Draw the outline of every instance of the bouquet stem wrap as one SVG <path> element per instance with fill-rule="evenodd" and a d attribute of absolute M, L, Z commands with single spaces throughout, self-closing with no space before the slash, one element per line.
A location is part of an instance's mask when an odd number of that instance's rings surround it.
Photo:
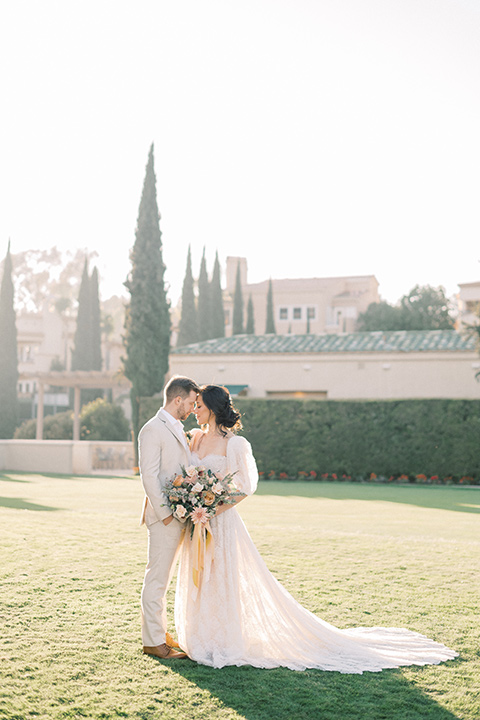
<path fill-rule="evenodd" d="M 195 524 L 191 544 L 191 554 L 192 574 L 194 586 L 193 589 L 193 598 L 195 600 L 201 588 L 202 582 L 207 582 L 209 578 L 211 566 L 214 558 L 214 539 L 209 522 L 204 523 L 199 523 Z"/>

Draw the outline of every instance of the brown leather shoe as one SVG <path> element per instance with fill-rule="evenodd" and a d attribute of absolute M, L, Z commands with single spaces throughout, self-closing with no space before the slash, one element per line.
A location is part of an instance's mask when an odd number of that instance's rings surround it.
<path fill-rule="evenodd" d="M 158 646 L 143 646 L 143 653 L 164 659 L 180 659 L 188 657 L 186 653 L 178 651 L 170 647 L 165 643 Z"/>
<path fill-rule="evenodd" d="M 180 647 L 177 641 L 175 641 L 171 634 L 167 632 L 166 635 L 166 644 L 170 647 L 174 648 L 178 648 Z"/>

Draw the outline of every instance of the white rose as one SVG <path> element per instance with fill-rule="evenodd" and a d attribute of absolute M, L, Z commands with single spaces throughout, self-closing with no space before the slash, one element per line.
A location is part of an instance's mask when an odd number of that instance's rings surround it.
<path fill-rule="evenodd" d="M 186 508 L 183 505 L 179 504 L 176 509 L 174 514 L 180 519 L 184 518 L 187 512 Z"/>
<path fill-rule="evenodd" d="M 192 492 L 197 492 L 197 493 L 203 490 L 203 485 L 198 482 L 196 484 L 192 486 L 191 491 Z"/>
<path fill-rule="evenodd" d="M 212 487 L 213 492 L 218 495 L 220 495 L 223 491 L 223 487 L 221 483 L 220 482 L 216 482 Z"/>
<path fill-rule="evenodd" d="M 191 465 L 187 467 L 185 471 L 187 475 L 187 476 L 191 477 L 196 474 L 196 470 L 195 466 Z"/>

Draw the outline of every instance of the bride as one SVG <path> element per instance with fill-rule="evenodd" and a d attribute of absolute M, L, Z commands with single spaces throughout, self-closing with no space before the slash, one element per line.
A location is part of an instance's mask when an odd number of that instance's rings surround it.
<path fill-rule="evenodd" d="M 356 628 L 341 630 L 322 620 L 300 605 L 271 574 L 259 554 L 237 510 L 230 504 L 218 505 L 216 515 L 210 522 L 214 543 L 214 558 L 208 579 L 204 579 L 198 594 L 193 584 L 191 541 L 187 532 L 182 546 L 175 601 L 175 619 L 179 643 L 192 660 L 217 668 L 229 665 L 249 665 L 262 668 L 286 667 L 295 670 L 314 668 L 345 673 L 359 673 L 409 665 L 436 664 L 455 657 L 456 652 L 415 632 L 397 628 Z M 241 428 L 240 415 L 234 408 L 228 391 L 221 386 L 207 385 L 202 388 L 197 400 L 195 414 L 201 429 L 193 430 L 191 446 L 193 465 L 202 465 L 219 475 L 234 473 L 234 483 L 242 494 L 235 497 L 235 504 L 254 492 L 259 478 L 249 442 L 233 432 Z"/>

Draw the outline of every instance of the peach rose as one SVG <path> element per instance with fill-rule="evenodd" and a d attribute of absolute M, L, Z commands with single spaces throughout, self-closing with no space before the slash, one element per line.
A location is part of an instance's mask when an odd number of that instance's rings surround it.
<path fill-rule="evenodd" d="M 209 490 L 207 490 L 202 494 L 203 496 L 204 502 L 206 506 L 212 505 L 215 500 L 215 494 Z"/>

